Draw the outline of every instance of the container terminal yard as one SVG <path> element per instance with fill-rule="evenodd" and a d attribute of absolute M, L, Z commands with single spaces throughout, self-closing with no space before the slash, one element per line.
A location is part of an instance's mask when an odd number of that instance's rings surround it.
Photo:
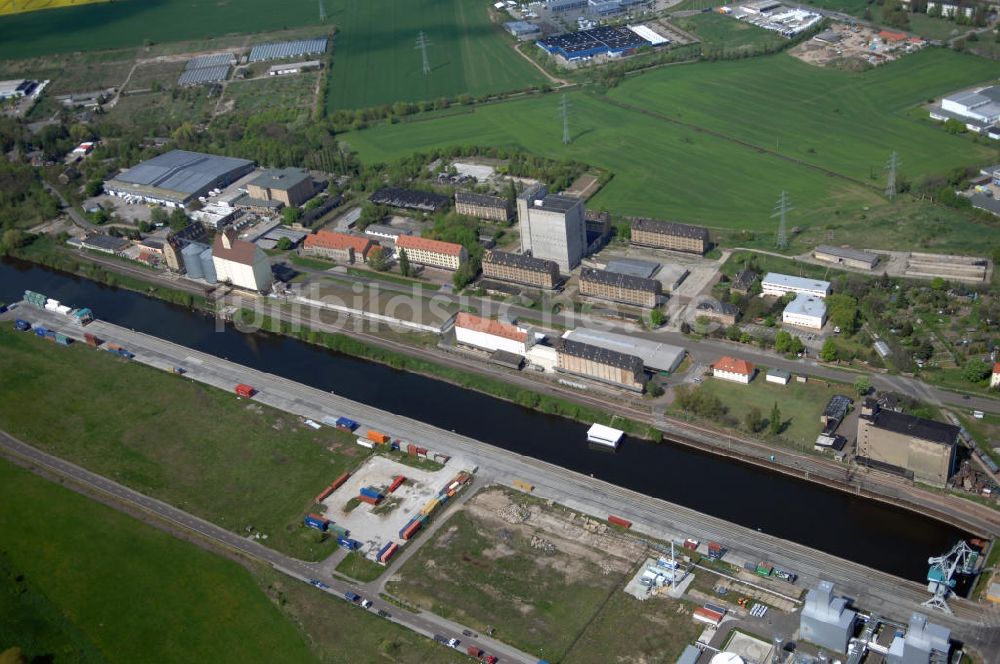
<path fill-rule="evenodd" d="M 69 314 L 21 303 L 2 316 L 8 325 L 17 318 L 82 343 L 89 334 L 124 357 L 166 371 L 182 370 L 185 377 L 232 393 L 237 385 L 253 386 L 253 400 L 320 423 L 346 417 L 364 426 L 474 463 L 475 484 L 531 487 L 535 495 L 604 521 L 610 515 L 630 524 L 632 533 L 665 540 L 724 543 L 729 562 L 748 564 L 765 559 L 778 568 L 796 571 L 801 586 L 811 588 L 823 580 L 834 583 L 839 593 L 852 598 L 856 606 L 904 624 L 930 596 L 926 585 L 887 574 L 835 556 L 716 518 L 480 442 L 473 439 L 154 337 L 96 319 L 83 327 Z M 948 600 L 953 614 L 933 613 L 932 620 L 953 630 L 956 638 L 985 653 L 1000 653 L 1000 608 L 953 596 Z M 211 535 L 243 550 L 252 545 L 249 553 L 306 580 L 330 577 L 321 574 L 323 564 L 302 563 L 223 531 Z M 201 530 L 210 524 L 120 486 L 121 497 L 178 523 Z M 0 442 L 9 453 L 50 467 L 58 461 L 64 472 L 71 466 L 5 435 Z M 448 627 L 447 622 L 422 612 L 418 617 L 393 615 L 426 635 L 429 626 Z M 490 652 L 506 653 L 509 661 L 537 661 L 500 644 L 486 641 L 481 646 Z M 108 490 L 112 483 L 73 466 L 70 473 L 79 480 Z M 325 583 L 334 589 L 345 584 Z"/>

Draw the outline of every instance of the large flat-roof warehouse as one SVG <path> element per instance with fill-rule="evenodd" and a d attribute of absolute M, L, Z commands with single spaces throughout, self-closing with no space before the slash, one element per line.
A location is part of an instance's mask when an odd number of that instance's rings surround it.
<path fill-rule="evenodd" d="M 680 365 L 685 356 L 686 352 L 684 348 L 649 339 L 611 332 L 589 329 L 580 327 L 563 333 L 564 338 L 615 351 L 619 353 L 636 356 L 642 359 L 644 366 L 651 371 L 673 371 Z"/>
<path fill-rule="evenodd" d="M 105 183 L 106 193 L 121 197 L 134 197 L 146 202 L 159 203 L 173 207 L 185 205 L 197 197 L 207 194 L 211 189 L 223 187 L 254 170 L 254 162 L 248 160 L 180 150 L 173 150 L 143 162 L 119 174 Z"/>

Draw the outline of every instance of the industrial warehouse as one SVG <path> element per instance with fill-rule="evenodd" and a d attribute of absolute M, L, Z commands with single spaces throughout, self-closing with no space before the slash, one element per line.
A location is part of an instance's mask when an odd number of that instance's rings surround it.
<path fill-rule="evenodd" d="M 455 195 L 455 209 L 457 213 L 482 219 L 500 222 L 508 222 L 512 215 L 512 205 L 508 199 L 495 196 L 463 191 L 457 191 Z"/>
<path fill-rule="evenodd" d="M 315 256 L 352 264 L 356 262 L 367 263 L 369 254 L 376 244 L 373 240 L 365 237 L 330 231 L 321 230 L 306 237 L 301 252 L 305 255 Z"/>
<path fill-rule="evenodd" d="M 518 254 L 496 250 L 488 250 L 484 255 L 482 262 L 482 269 L 484 278 L 521 284 L 549 290 L 554 289 L 559 281 L 559 267 L 554 261 Z"/>
<path fill-rule="evenodd" d="M 643 30 L 629 26 L 604 26 L 571 33 L 565 33 L 548 37 L 538 41 L 538 46 L 550 54 L 559 58 L 568 63 L 591 59 L 600 56 L 616 57 L 630 54 L 640 47 L 654 47 L 669 44 L 668 40 L 647 27 Z"/>
<path fill-rule="evenodd" d="M 602 270 L 594 268 L 582 268 L 580 276 L 580 291 L 582 295 L 648 308 L 655 308 L 659 304 L 662 288 L 660 281 Z"/>
<path fill-rule="evenodd" d="M 700 255 L 705 253 L 709 246 L 709 235 L 708 230 L 702 227 L 643 218 L 636 218 L 631 221 L 631 234 L 630 241 L 634 245 L 692 253 Z"/>
<path fill-rule="evenodd" d="M 636 356 L 565 338 L 554 340 L 557 356 L 557 370 L 606 383 L 633 391 L 643 392 L 645 384 L 645 376 L 642 359 Z"/>
<path fill-rule="evenodd" d="M 254 170 L 254 162 L 248 160 L 179 150 L 173 150 L 142 162 L 105 182 L 104 188 L 108 194 L 129 200 L 159 204 L 171 207 L 182 207 L 214 189 L 224 187 Z"/>
<path fill-rule="evenodd" d="M 430 192 L 394 187 L 383 187 L 374 192 L 369 199 L 372 203 L 400 208 L 417 210 L 427 212 L 433 212 L 447 207 L 450 199 L 446 196 Z"/>

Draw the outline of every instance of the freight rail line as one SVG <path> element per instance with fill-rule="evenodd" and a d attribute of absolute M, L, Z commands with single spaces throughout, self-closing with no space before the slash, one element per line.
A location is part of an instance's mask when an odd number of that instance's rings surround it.
<path fill-rule="evenodd" d="M 764 558 L 799 573 L 804 584 L 827 578 L 837 584 L 838 591 L 857 598 L 858 605 L 905 621 L 927 596 L 922 586 L 821 552 L 653 498 L 528 457 L 522 456 L 430 425 L 384 411 L 153 337 L 96 320 L 86 329 L 136 352 L 136 360 L 164 369 L 175 365 L 188 367 L 188 377 L 229 391 L 236 383 L 249 382 L 261 391 L 253 399 L 303 417 L 321 418 L 326 415 L 343 415 L 390 433 L 414 441 L 433 442 L 434 449 L 471 459 L 508 484 L 518 477 L 533 483 L 540 495 L 601 519 L 612 513 L 633 520 L 637 531 L 661 539 L 665 532 L 725 542 L 732 553 L 750 556 L 747 560 Z M 1000 626 L 1000 610 L 990 612 L 966 600 L 954 600 L 955 617 L 934 616 L 973 643 L 991 643 L 1000 653 L 1000 629 L 986 627 Z M 48 324 L 58 325 L 58 315 L 36 312 Z M 64 323 L 62 327 L 71 333 L 75 330 Z"/>

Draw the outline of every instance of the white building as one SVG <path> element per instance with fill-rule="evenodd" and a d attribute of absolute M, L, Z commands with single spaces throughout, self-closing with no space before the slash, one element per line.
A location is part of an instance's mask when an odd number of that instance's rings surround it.
<path fill-rule="evenodd" d="M 790 292 L 808 295 L 819 298 L 824 298 L 830 293 L 831 287 L 830 282 L 819 280 L 776 273 L 769 273 L 762 279 L 762 291 L 764 295 L 771 295 L 780 297 Z"/>
<path fill-rule="evenodd" d="M 799 293 L 785 308 L 782 314 L 782 323 L 816 330 L 821 330 L 826 321 L 826 306 L 823 300 L 817 297 Z"/>
<path fill-rule="evenodd" d="M 962 92 L 944 97 L 941 103 L 942 110 L 951 112 L 970 119 L 991 123 L 1000 120 L 1000 86 L 991 86 L 976 90 Z"/>
<path fill-rule="evenodd" d="M 753 364 L 745 360 L 735 358 L 728 356 L 723 356 L 712 365 L 713 377 L 734 382 L 745 384 L 749 384 L 755 374 L 756 370 Z"/>
<path fill-rule="evenodd" d="M 766 382 L 775 383 L 781 385 L 786 385 L 790 382 L 791 374 L 787 371 L 779 369 L 769 369 L 766 373 Z"/>
<path fill-rule="evenodd" d="M 265 252 L 255 244 L 237 239 L 231 231 L 219 233 L 212 248 L 212 258 L 217 280 L 221 282 L 228 282 L 237 287 L 262 292 L 269 291 L 272 284 L 272 277 L 270 261 Z"/>
<path fill-rule="evenodd" d="M 990 388 L 996 388 L 1000 387 L 1000 363 L 994 363 L 992 370 L 990 382 Z"/>
<path fill-rule="evenodd" d="M 514 325 L 473 315 L 466 312 L 459 312 L 456 318 L 455 325 L 456 342 L 491 351 L 501 350 L 524 356 L 534 343 L 534 333 L 527 329 Z"/>

